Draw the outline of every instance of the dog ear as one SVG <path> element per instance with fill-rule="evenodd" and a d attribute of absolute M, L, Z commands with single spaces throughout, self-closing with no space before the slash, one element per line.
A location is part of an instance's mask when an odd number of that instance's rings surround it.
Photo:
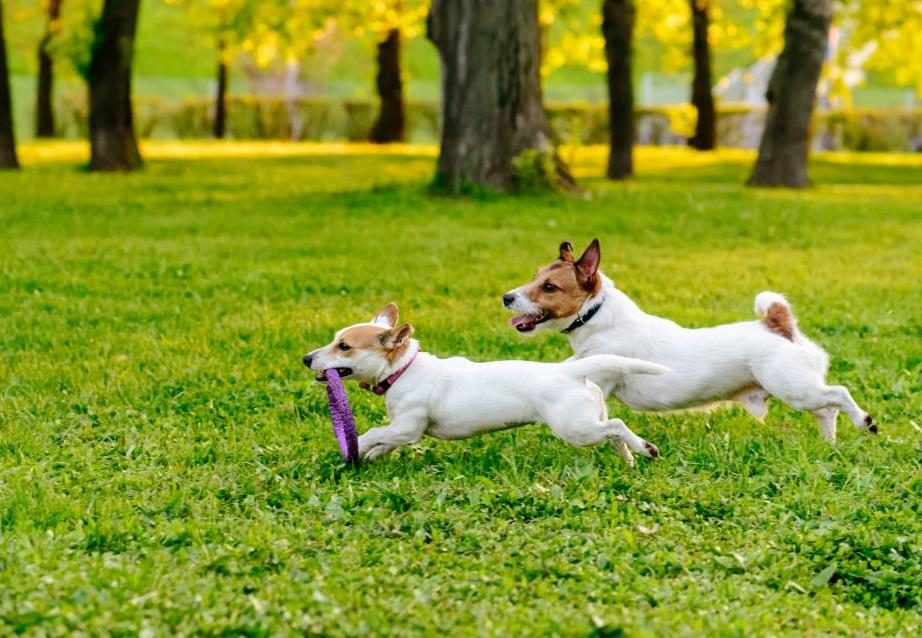
<path fill-rule="evenodd" d="M 572 245 L 569 241 L 565 241 L 560 244 L 559 249 L 559 260 L 567 262 L 572 262 L 574 261 L 572 253 L 573 249 Z"/>
<path fill-rule="evenodd" d="M 399 315 L 399 311 L 397 306 L 394 302 L 389 303 L 376 314 L 372 319 L 372 323 L 386 327 L 391 328 L 396 325 Z"/>
<path fill-rule="evenodd" d="M 590 244 L 579 259 L 575 264 L 581 279 L 587 288 L 594 283 L 600 262 L 600 245 L 598 239 L 593 239 Z"/>
<path fill-rule="evenodd" d="M 407 322 L 395 328 L 392 328 L 379 336 L 382 345 L 391 350 L 398 348 L 407 344 L 412 336 L 414 331 L 413 326 Z"/>

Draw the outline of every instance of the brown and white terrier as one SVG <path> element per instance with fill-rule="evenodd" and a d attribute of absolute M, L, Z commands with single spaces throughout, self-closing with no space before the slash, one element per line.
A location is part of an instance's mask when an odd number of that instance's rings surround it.
<path fill-rule="evenodd" d="M 442 439 L 458 439 L 538 421 L 547 423 L 556 435 L 576 447 L 609 442 L 631 463 L 633 451 L 648 457 L 658 456 L 657 447 L 633 433 L 619 418 L 608 418 L 606 402 L 598 387 L 585 379 L 589 376 L 604 380 L 629 374 L 664 374 L 664 366 L 613 355 L 600 355 L 565 363 L 543 363 L 511 360 L 479 363 L 460 357 L 443 359 L 421 351 L 410 324 L 398 325 L 398 308 L 390 303 L 368 323 L 355 324 L 339 330 L 329 344 L 304 356 L 304 364 L 322 378 L 326 371 L 335 367 L 340 377 L 370 384 L 377 394 L 383 394 L 391 420 L 390 425 L 372 428 L 359 437 L 359 456 L 371 460 L 404 445 L 415 443 L 425 434 Z"/>
<path fill-rule="evenodd" d="M 595 238 L 577 260 L 568 241 L 559 245 L 559 259 L 539 269 L 531 281 L 503 295 L 504 306 L 517 314 L 510 322 L 521 334 L 541 329 L 559 330 L 567 335 L 576 359 L 602 354 L 615 354 L 660 363 L 671 371 L 659 376 L 625 375 L 619 378 L 593 379 L 607 395 L 613 395 L 631 407 L 640 410 L 668 410 L 694 407 L 724 400 L 739 400 L 752 415 L 762 420 L 767 411 L 766 402 L 772 395 L 794 408 L 815 414 L 825 439 L 835 441 L 837 416 L 841 409 L 858 428 L 877 433 L 877 426 L 869 414 L 858 406 L 844 385 L 827 385 L 828 354 L 800 332 L 790 306 L 781 294 L 763 291 L 755 297 L 755 312 L 761 319 L 695 329 L 685 328 L 670 320 L 645 313 L 607 277 L 600 272 L 600 244 Z"/>

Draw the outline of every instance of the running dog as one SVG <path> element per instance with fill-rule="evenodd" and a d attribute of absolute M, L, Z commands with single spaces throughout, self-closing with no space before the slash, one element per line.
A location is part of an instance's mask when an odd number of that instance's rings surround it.
<path fill-rule="evenodd" d="M 632 451 L 651 458 L 658 456 L 657 447 L 633 433 L 621 419 L 609 419 L 603 394 L 597 385 L 585 379 L 590 375 L 604 381 L 622 378 L 625 374 L 652 375 L 667 373 L 665 366 L 613 355 L 601 355 L 564 363 L 509 361 L 477 363 L 461 357 L 443 359 L 421 351 L 410 324 L 397 325 L 398 308 L 390 303 L 368 323 L 358 323 L 339 330 L 331 343 L 304 356 L 303 362 L 309 369 L 320 372 L 316 379 L 323 382 L 326 370 L 335 368 L 341 377 L 367 383 L 376 394 L 384 395 L 391 422 L 388 426 L 372 428 L 359 437 L 359 455 L 364 459 L 375 459 L 402 445 L 416 443 L 424 433 L 439 439 L 460 439 L 538 421 L 546 422 L 558 437 L 577 447 L 609 442 L 631 463 Z"/>
<path fill-rule="evenodd" d="M 561 243 L 557 260 L 539 269 L 532 281 L 503 295 L 504 307 L 518 314 L 510 322 L 522 334 L 541 329 L 559 330 L 567 335 L 575 355 L 567 361 L 608 353 L 655 362 L 670 368 L 670 373 L 656 376 L 626 375 L 604 379 L 589 376 L 606 393 L 639 410 L 669 410 L 693 407 L 724 400 L 737 400 L 760 421 L 766 415 L 768 398 L 775 396 L 793 408 L 814 413 L 824 437 L 831 442 L 835 441 L 837 413 L 842 410 L 858 428 L 877 434 L 877 426 L 872 417 L 858 406 L 844 385 L 826 385 L 829 355 L 800 332 L 789 302 L 777 292 L 760 292 L 755 299 L 756 320 L 696 329 L 685 328 L 670 320 L 645 313 L 607 277 L 599 271 L 600 247 L 596 238 L 577 260 L 570 242 Z"/>

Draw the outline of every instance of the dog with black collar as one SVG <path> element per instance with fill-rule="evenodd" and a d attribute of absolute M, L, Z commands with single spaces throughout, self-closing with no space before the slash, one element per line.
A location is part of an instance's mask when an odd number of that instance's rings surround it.
<path fill-rule="evenodd" d="M 606 393 L 639 410 L 671 410 L 695 407 L 724 400 L 737 400 L 759 420 L 766 416 L 768 399 L 774 396 L 794 408 L 814 413 L 824 437 L 831 442 L 836 438 L 836 420 L 839 410 L 845 413 L 857 428 L 876 433 L 878 427 L 870 415 L 858 406 L 845 386 L 826 384 L 829 356 L 798 329 L 791 307 L 781 294 L 763 291 L 755 297 L 755 310 L 760 319 L 696 329 L 685 328 L 670 320 L 645 313 L 605 275 L 600 272 L 600 244 L 595 238 L 577 260 L 568 241 L 559 245 L 559 259 L 539 269 L 532 281 L 503 295 L 504 306 L 517 314 L 510 322 L 520 334 L 543 330 L 557 330 L 566 334 L 574 353 L 572 360 L 607 353 L 655 362 L 670 368 L 670 373 L 656 376 L 625 375 L 591 379 Z"/>

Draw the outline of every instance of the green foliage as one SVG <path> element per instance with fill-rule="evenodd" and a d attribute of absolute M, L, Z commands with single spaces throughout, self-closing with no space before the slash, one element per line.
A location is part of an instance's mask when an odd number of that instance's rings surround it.
<path fill-rule="evenodd" d="M 514 190 L 521 194 L 538 194 L 549 191 L 562 190 L 562 186 L 557 171 L 557 160 L 553 151 L 542 151 L 535 149 L 527 149 L 513 159 L 514 183 Z"/>
<path fill-rule="evenodd" d="M 918 36 L 922 28 L 922 0 L 906 0 L 882 3 L 871 0 L 843 2 L 843 20 L 853 31 L 850 46 L 854 51 L 868 46 L 872 52 L 868 61 L 869 66 L 874 69 L 890 71 L 899 84 L 913 88 L 918 96 L 922 96 L 922 43 Z"/>
<path fill-rule="evenodd" d="M 889 110 L 867 109 L 848 109 L 823 115 L 825 130 L 835 139 L 838 147 L 862 151 L 904 151 L 917 150 L 922 144 L 922 109 L 893 109 Z"/>
<path fill-rule="evenodd" d="M 593 197 L 448 200 L 424 194 L 435 164 L 432 151 L 269 144 L 147 144 L 145 171 L 131 175 L 87 175 L 81 143 L 23 145 L 24 172 L 0 176 L 0 379 L 0 633 L 48 634 L 399 635 L 918 635 L 922 629 L 922 438 L 922 356 L 920 159 L 906 155 L 822 155 L 810 169 L 820 186 L 799 194 L 741 187 L 752 153 L 638 149 L 638 179 L 625 185 L 586 178 L 603 173 L 604 151 L 580 150 L 572 165 Z M 882 423 L 880 437 L 865 436 L 840 420 L 840 444 L 827 446 L 811 417 L 775 404 L 763 425 L 738 408 L 678 415 L 638 414 L 611 400 L 610 410 L 660 446 L 663 458 L 628 469 L 610 448 L 573 449 L 536 426 L 455 442 L 427 440 L 355 472 L 342 467 L 326 413 L 324 392 L 304 370 L 299 358 L 346 323 L 365 320 L 386 301 L 395 300 L 427 349 L 442 355 L 558 361 L 570 353 L 561 334 L 522 339 L 510 329 L 498 297 L 555 256 L 561 239 L 582 243 L 601 237 L 604 269 L 647 310 L 696 326 L 750 318 L 753 294 L 769 287 L 790 295 L 803 330 L 831 352 L 831 381 L 846 384 Z M 380 398 L 349 386 L 360 430 L 383 421 L 386 412 Z"/>

